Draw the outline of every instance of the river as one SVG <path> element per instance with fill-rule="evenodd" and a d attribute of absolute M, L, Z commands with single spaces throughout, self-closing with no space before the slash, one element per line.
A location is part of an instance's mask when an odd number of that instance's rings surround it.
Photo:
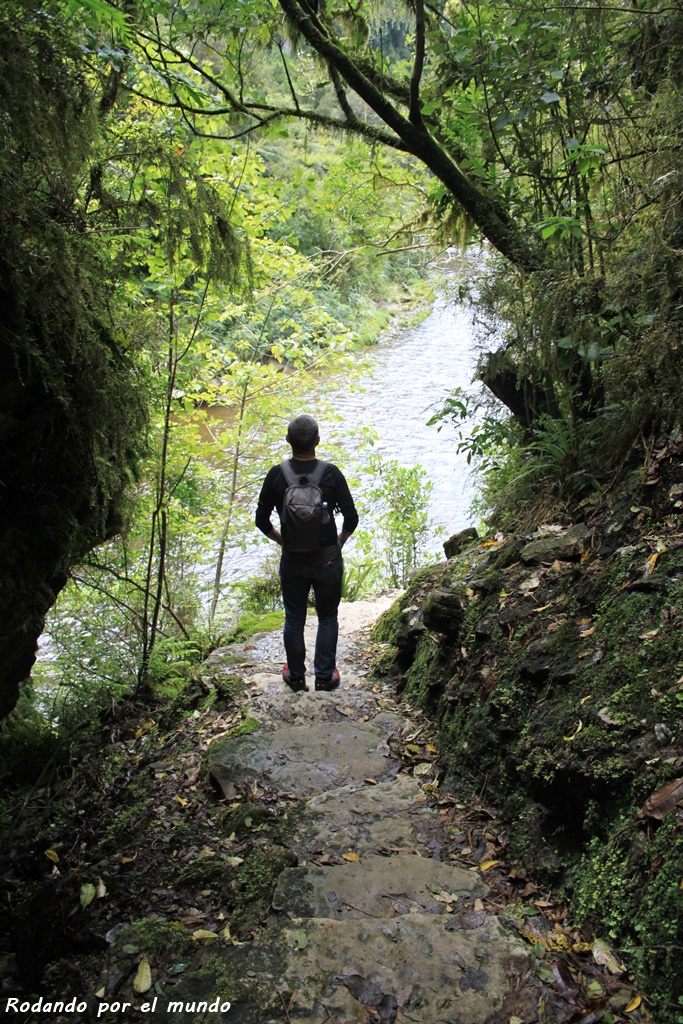
<path fill-rule="evenodd" d="M 433 486 L 430 504 L 430 515 L 435 525 L 450 534 L 471 524 L 469 507 L 474 496 L 474 485 L 465 454 L 457 454 L 454 428 L 446 423 L 441 431 L 426 422 L 445 396 L 459 386 L 466 388 L 471 384 L 476 359 L 469 311 L 445 297 L 440 297 L 426 318 L 418 326 L 409 328 L 379 343 L 373 351 L 374 363 L 371 375 L 363 380 L 363 392 L 350 394 L 340 388 L 332 397 L 332 404 L 341 417 L 341 430 L 351 434 L 361 426 L 373 428 L 378 438 L 374 449 L 408 467 L 421 464 Z"/>

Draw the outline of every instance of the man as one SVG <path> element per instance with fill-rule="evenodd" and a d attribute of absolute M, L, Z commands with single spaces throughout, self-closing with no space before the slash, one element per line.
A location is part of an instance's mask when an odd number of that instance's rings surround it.
<path fill-rule="evenodd" d="M 304 630 L 309 592 L 313 588 L 318 624 L 314 661 L 315 690 L 332 690 L 339 686 L 340 676 L 335 662 L 338 634 L 338 607 L 341 597 L 343 565 L 341 549 L 358 524 L 358 517 L 347 482 L 337 466 L 317 460 L 315 450 L 320 440 L 318 425 L 312 416 L 303 414 L 290 421 L 286 438 L 292 449 L 292 460 L 271 468 L 265 478 L 259 498 L 255 519 L 256 525 L 266 536 L 282 546 L 280 575 L 285 617 L 283 637 L 287 660 L 282 672 L 285 683 L 295 692 L 306 691 Z M 288 498 L 283 520 L 286 490 L 299 486 L 306 498 L 315 495 L 319 508 L 309 506 L 303 518 L 317 518 L 315 550 L 291 550 L 302 542 L 294 540 L 294 530 L 287 527 L 292 494 Z M 271 524 L 272 508 L 277 508 L 284 535 Z M 338 534 L 333 511 L 339 511 L 343 517 L 342 530 Z"/>

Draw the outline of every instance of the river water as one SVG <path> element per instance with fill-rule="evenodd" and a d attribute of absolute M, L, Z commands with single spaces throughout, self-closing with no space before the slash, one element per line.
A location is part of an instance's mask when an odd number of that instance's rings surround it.
<path fill-rule="evenodd" d="M 459 386 L 466 388 L 471 384 L 476 358 L 469 311 L 443 295 L 423 322 L 379 343 L 373 350 L 372 374 L 363 380 L 363 391 L 359 393 L 339 389 L 332 397 L 332 404 L 341 418 L 341 429 L 351 434 L 362 426 L 372 428 L 377 436 L 375 450 L 407 467 L 422 465 L 433 486 L 430 504 L 430 514 L 435 526 L 449 534 L 472 524 L 469 507 L 474 496 L 474 483 L 464 454 L 457 453 L 454 428 L 446 422 L 439 433 L 437 426 L 427 426 L 427 421 L 446 395 Z"/>

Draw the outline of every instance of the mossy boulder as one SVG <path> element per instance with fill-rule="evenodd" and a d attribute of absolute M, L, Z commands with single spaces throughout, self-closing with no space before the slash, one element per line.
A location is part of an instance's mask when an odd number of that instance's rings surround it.
<path fill-rule="evenodd" d="M 297 858 L 288 848 L 274 844 L 269 844 L 252 850 L 241 867 L 235 881 L 235 907 L 231 920 L 231 932 L 239 937 L 245 937 L 267 917 L 276 885 L 280 875 L 285 868 L 297 866 Z"/>
<path fill-rule="evenodd" d="M 466 602 L 464 598 L 464 594 L 453 588 L 440 586 L 432 590 L 422 608 L 422 620 L 426 628 L 453 637 L 457 634 L 464 617 Z"/>
<path fill-rule="evenodd" d="M 478 532 L 474 527 L 469 527 L 453 535 L 443 543 L 443 548 L 447 559 L 455 558 L 463 549 L 478 541 Z"/>

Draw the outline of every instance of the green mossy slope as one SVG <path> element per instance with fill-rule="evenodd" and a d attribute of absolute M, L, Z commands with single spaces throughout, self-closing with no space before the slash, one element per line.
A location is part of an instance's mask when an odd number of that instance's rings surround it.
<path fill-rule="evenodd" d="M 674 806 L 661 820 L 636 814 L 661 786 L 683 775 L 683 466 L 678 455 L 661 464 L 658 483 L 643 487 L 636 476 L 582 524 L 558 531 L 541 528 L 526 536 L 474 545 L 417 578 L 376 628 L 376 638 L 388 644 L 377 670 L 396 677 L 398 688 L 438 720 L 447 775 L 441 787 L 464 794 L 482 793 L 502 807 L 509 821 L 513 860 L 553 885 L 567 898 L 578 921 L 618 947 L 625 961 L 658 1003 L 654 1019 L 667 1024 L 683 1022 L 683 809 Z"/>

